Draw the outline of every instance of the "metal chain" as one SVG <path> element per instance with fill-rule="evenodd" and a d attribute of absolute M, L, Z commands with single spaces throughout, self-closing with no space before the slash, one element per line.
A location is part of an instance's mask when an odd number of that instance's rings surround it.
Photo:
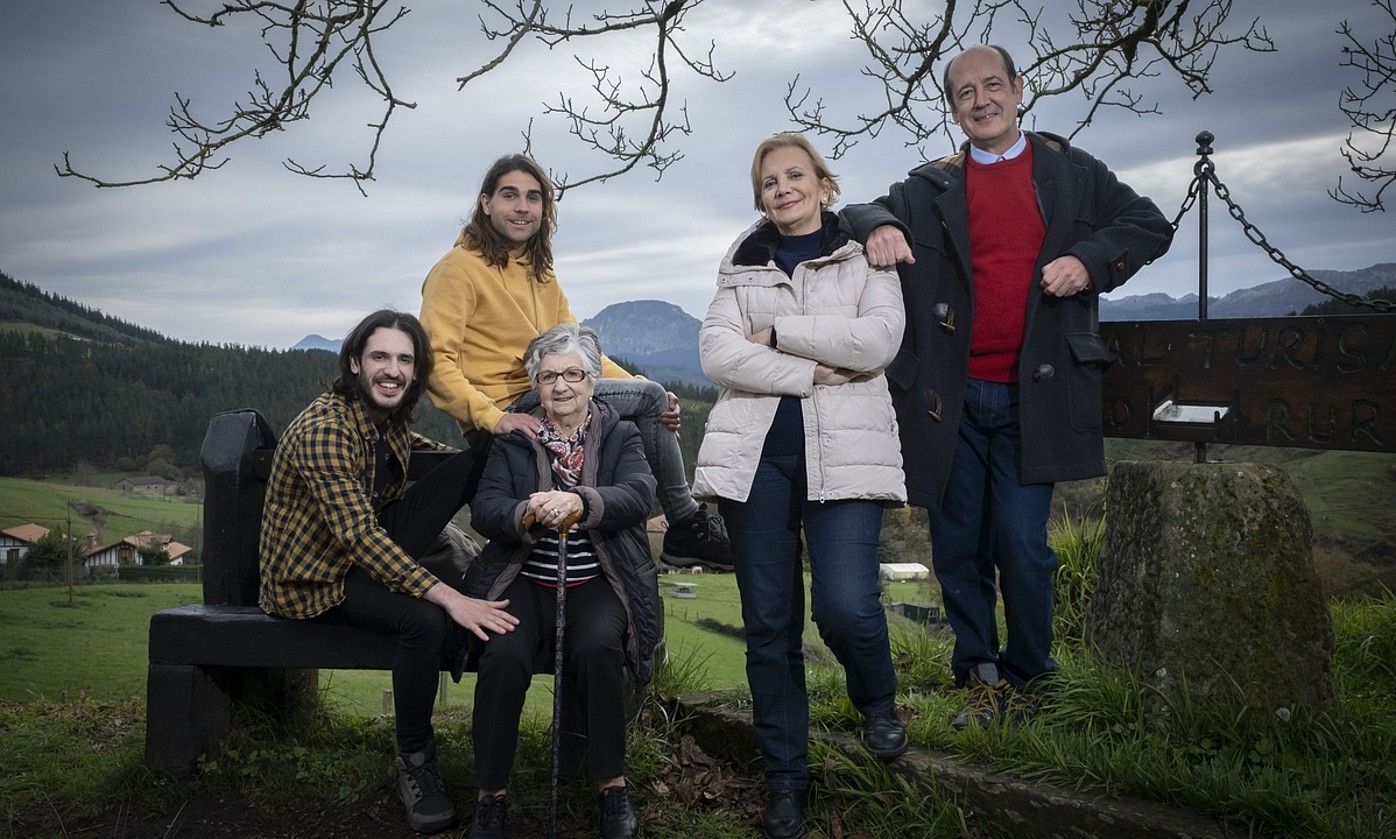
<path fill-rule="evenodd" d="M 1218 197 L 1226 203 L 1230 215 L 1241 224 L 1246 238 L 1265 251 L 1272 261 L 1284 268 L 1292 277 L 1305 283 L 1321 293 L 1353 306 L 1369 308 L 1381 313 L 1396 313 L 1396 303 L 1382 299 L 1370 299 L 1354 293 L 1340 291 L 1329 284 L 1312 276 L 1288 259 L 1284 253 L 1269 243 L 1266 237 L 1246 216 L 1242 208 L 1231 198 L 1229 188 L 1215 175 L 1215 168 L 1211 161 L 1205 158 L 1195 166 L 1196 174 L 1178 212 L 1171 223 L 1172 229 L 1176 232 L 1184 215 L 1194 206 L 1204 181 L 1210 183 Z"/>
<path fill-rule="evenodd" d="M 1189 187 L 1188 192 L 1181 205 L 1171 222 L 1171 227 L 1175 235 L 1178 230 L 1182 219 L 1191 209 L 1194 205 L 1198 197 L 1202 180 L 1201 175 L 1193 179 Z"/>

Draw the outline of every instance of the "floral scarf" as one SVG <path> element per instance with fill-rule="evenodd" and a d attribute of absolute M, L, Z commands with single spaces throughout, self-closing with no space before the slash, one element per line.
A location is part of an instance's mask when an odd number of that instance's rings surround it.
<path fill-rule="evenodd" d="M 584 463 L 584 446 L 587 430 L 591 422 L 591 415 L 589 410 L 587 417 L 574 433 L 566 437 L 545 417 L 542 421 L 538 437 L 539 441 L 551 455 L 552 468 L 556 480 L 561 487 L 574 487 L 580 482 Z"/>

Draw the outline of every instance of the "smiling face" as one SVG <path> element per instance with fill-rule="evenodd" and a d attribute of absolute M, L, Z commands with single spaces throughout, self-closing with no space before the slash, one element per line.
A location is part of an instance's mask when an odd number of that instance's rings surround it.
<path fill-rule="evenodd" d="M 575 429 L 585 418 L 588 404 L 593 392 L 593 380 L 585 374 L 585 366 L 580 356 L 575 352 L 546 354 L 540 361 L 535 376 L 535 383 L 541 403 L 549 420 L 561 429 L 568 431 Z M 574 370 L 582 373 L 581 381 L 567 381 L 566 376 L 576 377 Z M 554 380 L 546 384 L 540 383 L 550 378 Z"/>
<path fill-rule="evenodd" d="M 511 171 L 500 177 L 492 194 L 479 196 L 482 210 L 489 218 L 490 224 L 510 245 L 511 253 L 516 256 L 522 253 L 527 243 L 540 229 L 544 215 L 544 201 L 542 184 L 531 175 L 522 171 Z"/>
<path fill-rule="evenodd" d="M 414 380 L 416 360 L 411 336 L 397 328 L 381 327 L 370 334 L 361 357 L 349 360 L 351 372 L 357 376 L 358 388 L 369 416 L 377 424 L 383 423 L 402 400 Z"/>
<path fill-rule="evenodd" d="M 993 47 L 971 47 L 953 60 L 948 73 L 950 95 L 956 120 L 972 144 L 985 151 L 1001 153 L 1009 149 L 1019 138 L 1017 119 L 1023 96 L 1023 81 L 1021 77 L 1010 78 L 1002 56 Z"/>
<path fill-rule="evenodd" d="M 769 151 L 762 160 L 760 169 L 762 210 L 783 235 L 802 235 L 818 231 L 822 224 L 822 211 L 831 199 L 831 191 L 818 177 L 813 160 L 804 150 L 794 146 L 780 146 Z"/>

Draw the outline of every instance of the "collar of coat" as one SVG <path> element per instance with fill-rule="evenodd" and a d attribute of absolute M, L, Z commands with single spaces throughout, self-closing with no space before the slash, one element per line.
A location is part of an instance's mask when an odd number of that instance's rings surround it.
<path fill-rule="evenodd" d="M 774 224 L 768 219 L 763 219 L 741 240 L 731 257 L 732 264 L 736 266 L 764 266 L 773 262 L 776 248 L 779 243 L 780 235 Z M 822 232 L 820 251 L 820 257 L 829 256 L 849 242 L 849 236 L 841 230 L 837 215 L 829 211 L 824 211 L 821 216 Z"/>
<path fill-rule="evenodd" d="M 599 439 L 607 433 L 620 421 L 620 417 L 616 410 L 607 403 L 594 397 L 589 404 L 591 415 L 590 424 L 587 431 L 587 436 L 589 440 L 594 436 Z M 535 442 L 521 432 L 516 431 L 496 439 L 500 442 L 506 441 L 531 447 Z M 531 415 L 541 418 L 545 416 L 545 411 L 541 404 L 529 411 Z"/>
<path fill-rule="evenodd" d="M 909 176 L 926 179 L 942 189 L 948 188 L 954 182 L 964 177 L 965 162 L 969 153 L 969 144 L 967 140 L 955 154 L 943 157 L 910 170 Z M 1034 148 L 1035 152 L 1045 149 L 1063 155 L 1070 147 L 1069 142 L 1061 136 L 1044 132 L 1024 131 L 1022 131 Z"/>

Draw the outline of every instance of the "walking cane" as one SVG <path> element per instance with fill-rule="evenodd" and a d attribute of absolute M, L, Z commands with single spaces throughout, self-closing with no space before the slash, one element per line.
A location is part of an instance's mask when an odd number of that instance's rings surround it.
<path fill-rule="evenodd" d="M 568 533 L 577 520 L 578 516 L 571 516 L 563 521 L 558 528 L 558 548 L 556 590 L 553 718 L 552 723 L 552 758 L 548 838 L 553 839 L 559 837 L 558 817 L 560 780 L 562 697 L 562 687 L 564 654 L 566 582 L 566 553 Z"/>

